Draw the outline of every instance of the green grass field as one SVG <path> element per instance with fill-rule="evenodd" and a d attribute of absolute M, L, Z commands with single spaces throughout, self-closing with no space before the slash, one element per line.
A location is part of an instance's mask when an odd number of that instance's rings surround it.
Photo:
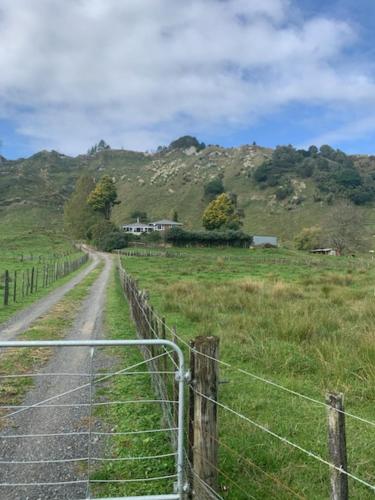
<path fill-rule="evenodd" d="M 375 268 L 371 261 L 350 258 L 316 257 L 284 251 L 214 250 L 186 250 L 183 258 L 150 257 L 146 258 L 126 257 L 122 259 L 124 267 L 138 282 L 140 287 L 150 292 L 150 300 L 157 312 L 166 317 L 169 325 L 176 325 L 178 334 L 186 341 L 198 335 L 216 335 L 220 337 L 220 359 L 231 364 L 230 368 L 220 365 L 221 379 L 219 401 L 302 447 L 328 459 L 327 444 L 326 408 L 287 393 L 239 372 L 238 367 L 324 402 L 327 391 L 344 392 L 347 411 L 374 421 L 375 379 L 375 349 L 373 323 L 375 316 Z M 258 429 L 253 425 L 220 408 L 219 413 L 220 439 L 220 494 L 231 499 L 305 498 L 324 499 L 329 497 L 329 469 L 312 458 Z M 375 468 L 373 453 L 375 442 L 374 427 L 347 417 L 347 438 L 350 472 L 374 484 Z M 350 479 L 351 498 L 373 498 L 371 491 Z"/>
<path fill-rule="evenodd" d="M 47 221 L 45 212 L 35 208 L 30 208 L 27 212 L 24 208 L 19 210 L 15 209 L 1 214 L 0 221 L 0 324 L 20 310 L 71 278 L 73 274 L 60 278 L 55 282 L 49 283 L 47 287 L 43 287 L 44 266 L 49 265 L 51 271 L 54 264 L 76 259 L 83 254 L 73 246 L 71 241 L 63 234 L 61 224 L 61 217 L 52 212 Z M 30 282 L 32 267 L 35 271 L 34 284 L 38 277 L 38 290 L 32 294 L 27 293 L 27 271 L 29 275 Z M 9 305 L 4 308 L 4 293 L 5 271 L 9 271 Z M 13 300 L 15 272 L 17 285 L 16 290 L 16 303 Z"/>

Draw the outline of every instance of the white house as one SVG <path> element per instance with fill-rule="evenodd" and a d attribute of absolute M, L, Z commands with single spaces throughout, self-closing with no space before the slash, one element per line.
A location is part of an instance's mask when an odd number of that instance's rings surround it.
<path fill-rule="evenodd" d="M 136 235 L 140 235 L 140 234 L 154 231 L 154 227 L 150 224 L 144 223 L 139 222 L 139 219 L 137 219 L 137 222 L 123 225 L 123 230 L 128 233 L 131 233 Z"/>
<path fill-rule="evenodd" d="M 137 218 L 137 222 L 123 225 L 122 227 L 125 232 L 130 233 L 137 235 L 141 235 L 142 233 L 146 233 L 156 231 L 164 231 L 171 228 L 175 227 L 179 227 L 184 224 L 177 222 L 165 219 L 164 219 L 150 223 L 141 223 Z"/>
<path fill-rule="evenodd" d="M 178 222 L 166 219 L 162 219 L 151 223 L 151 224 L 154 228 L 155 231 L 163 231 L 176 227 L 180 227 L 184 224 Z"/>

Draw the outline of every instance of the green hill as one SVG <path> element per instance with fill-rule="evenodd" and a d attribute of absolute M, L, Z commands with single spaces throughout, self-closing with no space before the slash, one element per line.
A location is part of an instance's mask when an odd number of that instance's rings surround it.
<path fill-rule="evenodd" d="M 200 145 L 185 147 L 161 148 L 156 154 L 108 149 L 89 155 L 69 157 L 54 151 L 42 151 L 29 158 L 10 161 L 0 157 L 0 221 L 11 221 L 13 213 L 17 220 L 24 218 L 30 221 L 30 227 L 36 224 L 59 226 L 65 200 L 69 197 L 77 178 L 83 173 L 88 173 L 98 180 L 104 173 L 112 176 L 115 180 L 121 204 L 114 209 L 113 217 L 115 222 L 121 224 L 129 221 L 131 213 L 136 210 L 145 211 L 151 219 L 170 217 L 175 209 L 188 228 L 199 228 L 201 224 L 201 215 L 209 200 L 204 195 L 204 186 L 212 179 L 221 177 L 226 190 L 237 195 L 238 205 L 244 214 L 244 229 L 253 233 L 274 234 L 289 242 L 300 228 L 317 224 L 324 219 L 343 193 L 337 192 L 333 195 L 324 191 L 329 179 L 343 183 L 348 182 L 346 162 L 342 168 L 336 161 L 329 159 L 322 172 L 312 175 L 301 174 L 301 165 L 311 160 L 302 159 L 297 165 L 292 162 L 272 166 L 273 150 L 253 145 L 231 148 Z M 372 183 L 375 176 L 375 158 L 366 156 L 347 157 L 361 177 L 362 188 Z M 367 224 L 375 230 L 375 218 L 373 214 L 373 200 L 360 206 L 353 205 L 353 210 L 364 210 Z M 265 179 L 253 174 L 260 166 L 269 164 Z"/>

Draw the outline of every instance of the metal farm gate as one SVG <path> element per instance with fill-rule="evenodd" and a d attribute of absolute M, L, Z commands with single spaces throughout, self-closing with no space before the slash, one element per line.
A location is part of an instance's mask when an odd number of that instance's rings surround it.
<path fill-rule="evenodd" d="M 43 451 L 42 440 L 44 436 L 55 436 L 78 435 L 83 434 L 79 438 L 91 439 L 91 415 L 93 403 L 91 398 L 92 392 L 92 373 L 83 373 L 85 377 L 90 377 L 86 383 L 73 386 L 70 390 L 58 393 L 50 397 L 31 402 L 27 401 L 21 405 L 0 405 L 0 425 L 3 424 L 0 433 L 0 448 L 1 452 L 0 464 L 0 498 L 19 498 L 15 492 L 15 488 L 22 488 L 23 495 L 28 498 L 35 498 L 28 495 L 33 488 L 39 488 L 40 494 L 34 497 L 46 498 L 43 494 L 43 487 L 47 485 L 59 485 L 62 489 L 68 482 L 43 482 L 37 473 L 30 473 L 28 480 L 19 484 L 12 472 L 12 466 L 27 464 L 41 464 L 49 466 L 54 462 L 59 462 L 59 466 L 64 467 L 64 462 L 74 461 L 69 459 L 55 460 L 43 457 L 38 459 L 24 460 L 22 449 L 18 449 L 18 455 L 15 460 L 11 452 L 6 455 L 4 442 L 12 444 L 19 439 L 36 439 L 35 448 L 37 452 Z M 178 406 L 177 418 L 173 429 L 155 429 L 154 431 L 173 431 L 173 453 L 168 455 L 175 457 L 175 474 L 168 476 L 170 485 L 173 478 L 174 487 L 162 494 L 138 496 L 111 497 L 112 500 L 128 499 L 139 500 L 182 500 L 183 496 L 187 489 L 184 474 L 184 387 L 189 375 L 185 370 L 183 353 L 177 345 L 169 340 L 159 339 L 138 340 L 104 340 L 18 341 L 0 341 L 0 350 L 17 349 L 69 348 L 88 348 L 92 359 L 95 347 L 139 347 L 153 351 L 163 349 L 166 354 L 173 354 L 178 366 L 175 372 L 170 372 L 174 378 L 174 383 L 178 384 L 178 397 L 172 398 L 177 401 L 160 401 L 160 403 L 172 403 Z M 12 421 L 13 417 L 28 410 L 52 409 L 59 407 L 72 407 L 68 409 L 75 412 L 78 407 L 85 407 L 90 413 L 90 432 L 73 432 L 69 433 L 56 429 L 55 434 L 43 434 L 43 432 L 33 435 L 22 433 L 23 429 Z M 91 393 L 88 402 L 84 403 L 80 401 L 67 404 L 56 404 L 61 398 L 73 393 L 77 395 L 82 388 L 86 388 Z M 49 376 L 51 380 L 54 375 L 63 376 L 69 376 L 76 375 L 69 373 L 47 374 L 42 371 L 40 373 L 26 374 L 15 374 L 0 375 L 0 383 L 5 378 L 12 380 L 16 378 L 27 377 Z M 82 483 L 82 489 L 87 487 L 86 498 L 91 498 L 90 483 L 101 482 L 90 479 L 90 466 L 88 465 L 87 479 L 70 482 Z M 126 375 L 127 370 L 133 369 L 134 365 L 100 378 L 103 380 L 121 374 Z M 112 404 L 143 402 L 159 403 L 158 399 L 146 401 L 116 401 Z M 78 459 L 90 463 L 90 455 Z M 132 457 L 132 459 L 159 458 L 155 457 Z M 125 479 L 114 481 L 128 483 L 133 481 Z M 8 468 L 7 474 L 1 472 L 3 468 Z M 147 359 L 137 365 L 147 364 Z M 135 480 L 142 484 L 142 478 Z M 34 441 L 30 448 L 34 450 Z M 151 429 L 143 432 L 154 432 Z M 56 451 L 63 450 L 62 446 Z M 121 434 L 133 434 L 125 432 Z M 145 477 L 144 481 L 150 480 Z M 112 460 L 105 458 L 101 460 Z M 9 490 L 9 494 L 4 493 Z"/>

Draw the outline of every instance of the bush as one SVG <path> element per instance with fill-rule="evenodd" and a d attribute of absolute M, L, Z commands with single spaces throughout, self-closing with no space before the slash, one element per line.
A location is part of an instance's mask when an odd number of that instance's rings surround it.
<path fill-rule="evenodd" d="M 97 249 L 104 251 L 111 251 L 115 249 L 123 248 L 127 246 L 129 241 L 129 237 L 110 221 L 105 220 L 95 225 L 90 228 L 88 236 L 91 241 Z"/>
<path fill-rule="evenodd" d="M 247 247 L 251 245 L 252 241 L 252 236 L 246 234 L 241 231 L 232 230 L 220 231 L 199 231 L 195 232 L 191 231 L 187 231 L 181 228 L 173 228 L 165 233 L 165 241 L 176 246 L 222 246 Z"/>
<path fill-rule="evenodd" d="M 313 226 L 308 228 L 304 228 L 295 238 L 295 245 L 298 250 L 314 250 L 312 249 L 317 248 L 321 245 L 322 237 L 322 229 L 318 226 Z"/>
<path fill-rule="evenodd" d="M 169 146 L 170 149 L 186 149 L 192 147 L 194 147 L 199 151 L 205 148 L 206 147 L 204 143 L 199 143 L 199 141 L 194 137 L 188 135 L 179 138 L 174 141 L 171 142 Z"/>
<path fill-rule="evenodd" d="M 162 240 L 162 236 L 160 232 L 158 231 L 153 231 L 148 233 L 144 233 L 141 235 L 141 239 L 146 242 L 153 243 L 160 243 Z"/>
<path fill-rule="evenodd" d="M 225 189 L 221 178 L 215 178 L 208 182 L 204 187 L 204 196 L 210 200 L 211 201 L 212 200 L 220 194 L 224 193 Z"/>

